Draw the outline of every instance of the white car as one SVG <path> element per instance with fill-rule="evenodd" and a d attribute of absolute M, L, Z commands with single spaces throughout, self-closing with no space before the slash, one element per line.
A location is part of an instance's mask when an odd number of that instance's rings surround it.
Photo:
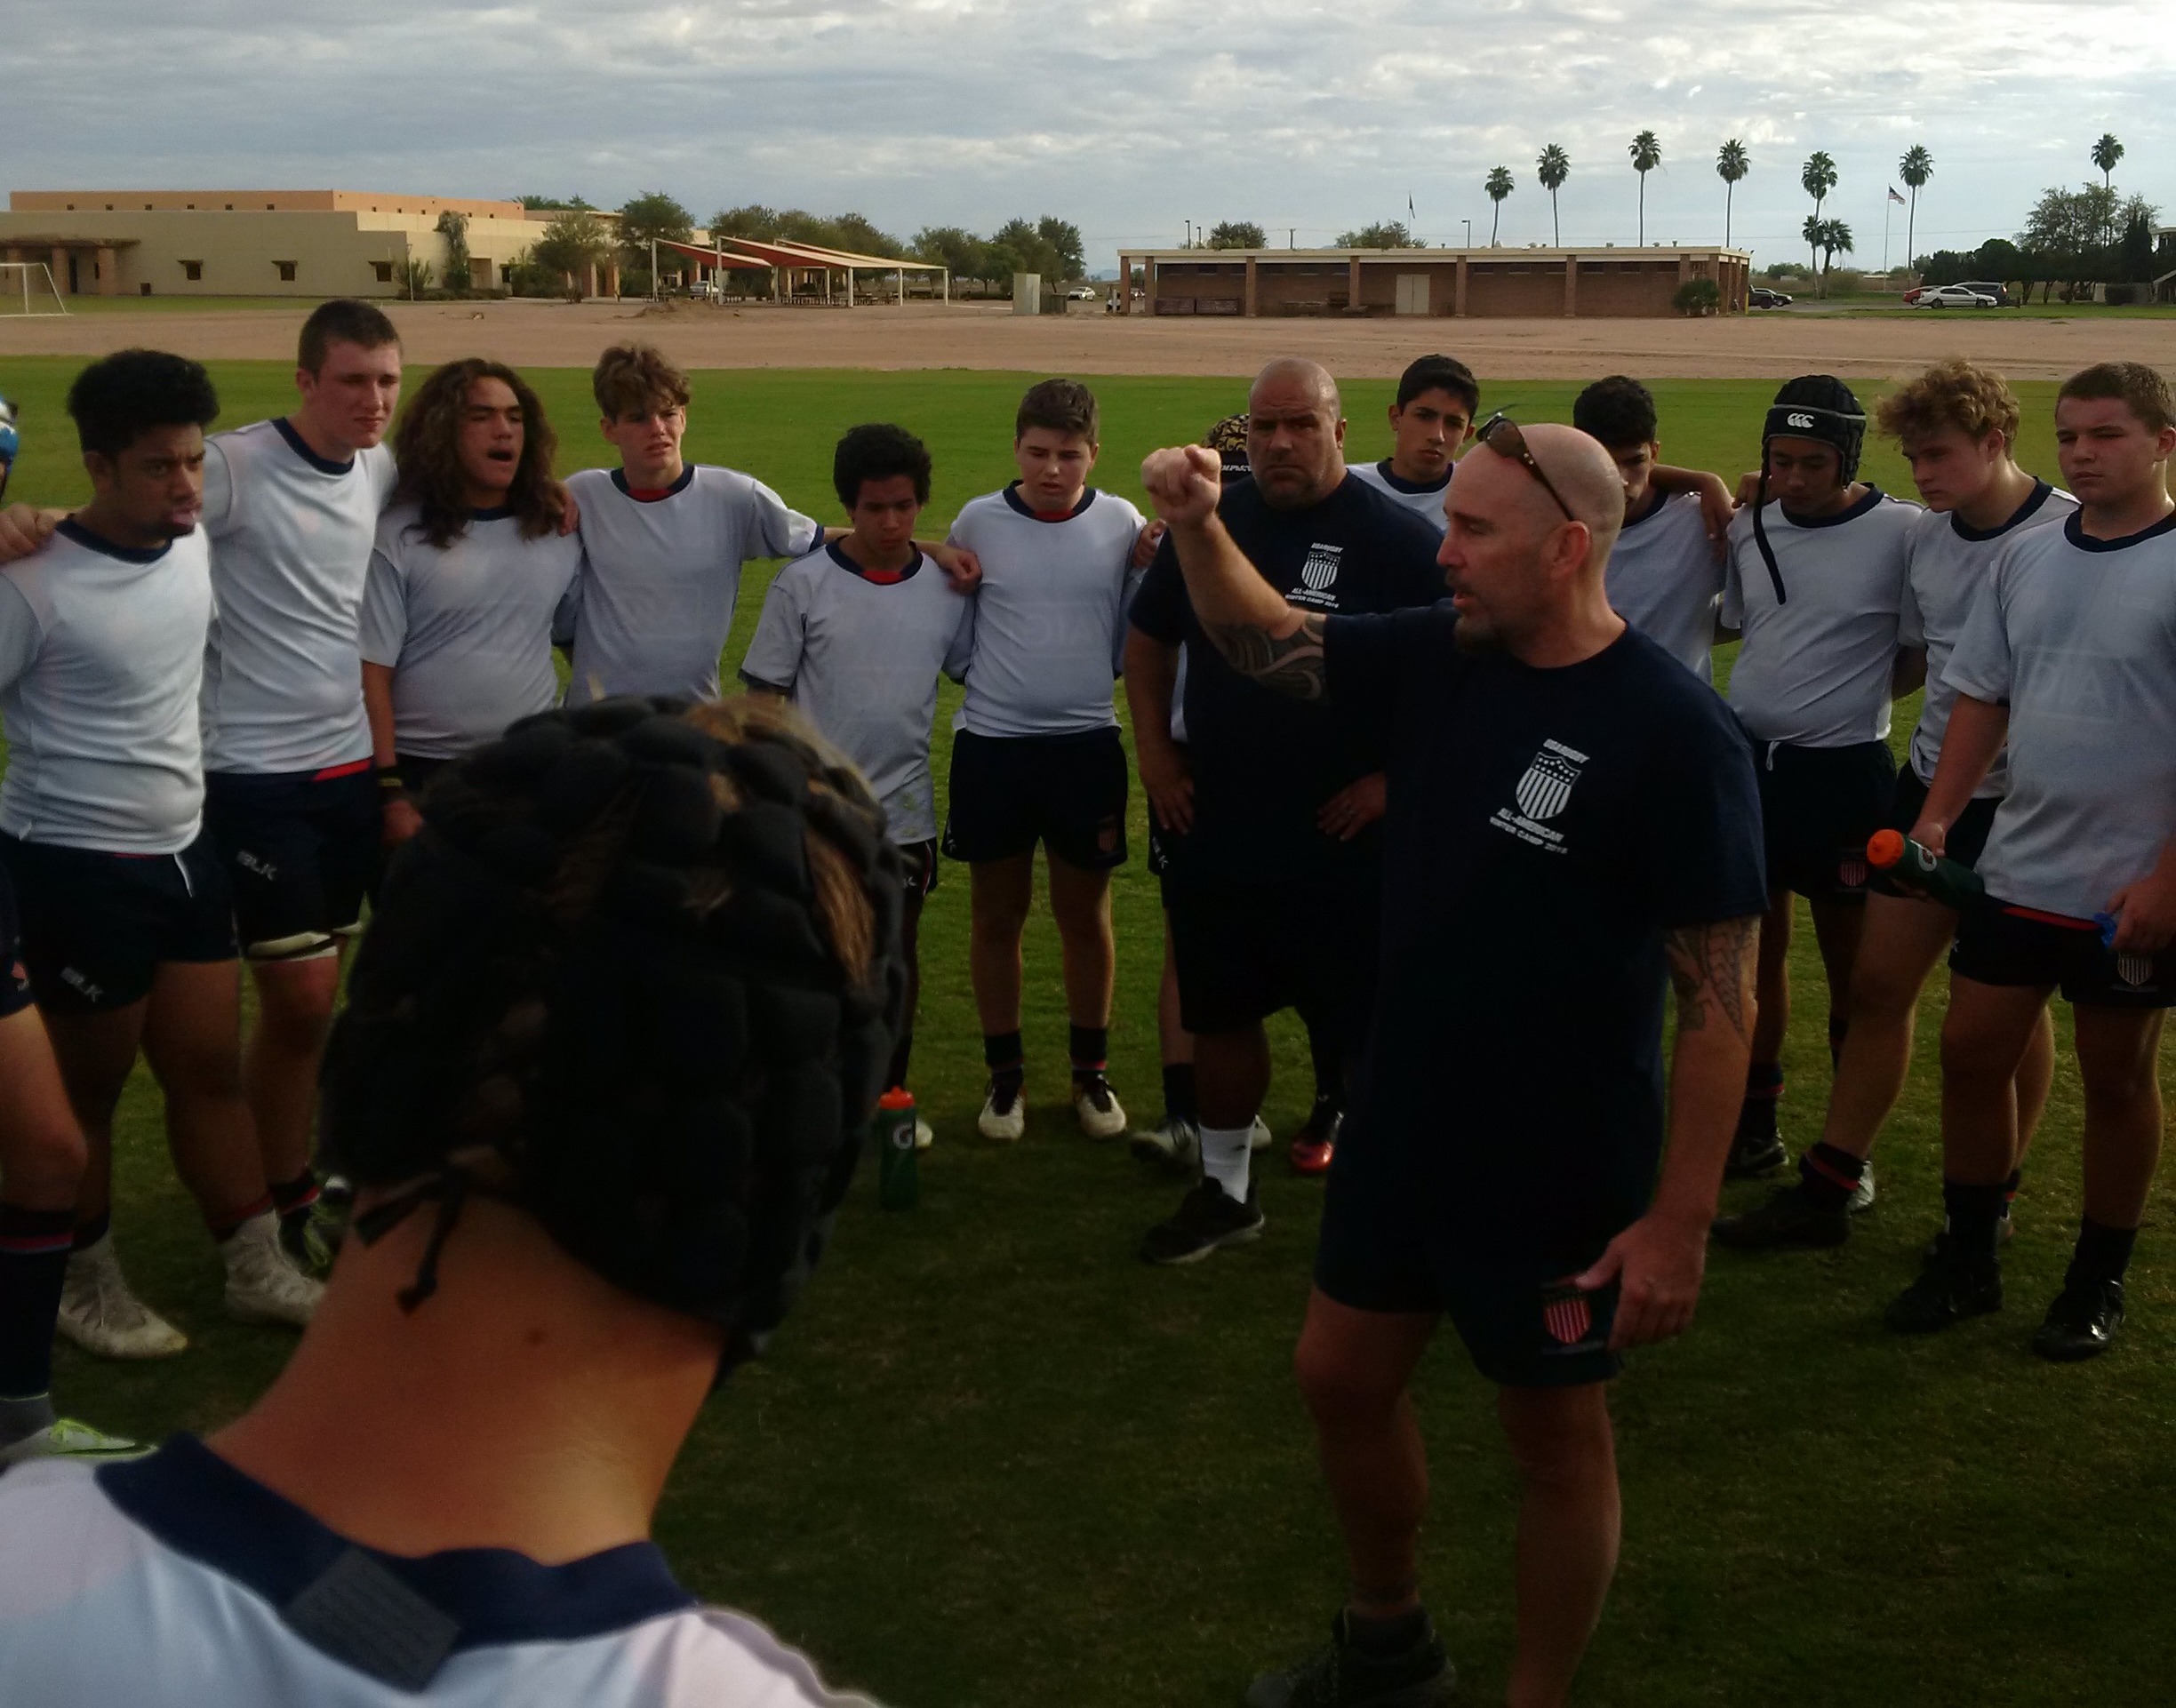
<path fill-rule="evenodd" d="M 1092 288 L 1084 285 L 1075 287 L 1067 293 L 1068 300 L 1091 301 L 1096 300 L 1098 293 Z"/>
<path fill-rule="evenodd" d="M 1917 308 L 1940 308 L 1948 307 L 1961 307 L 1994 308 L 1996 305 L 1996 298 L 1956 285 L 1946 285 L 1925 290 L 1920 292 L 1911 305 Z"/>

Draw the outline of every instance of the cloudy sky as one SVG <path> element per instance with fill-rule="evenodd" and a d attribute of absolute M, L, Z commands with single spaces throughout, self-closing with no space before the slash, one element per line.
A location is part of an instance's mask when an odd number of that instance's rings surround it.
<path fill-rule="evenodd" d="M 10 0 L 0 41 L 5 188 L 345 188 L 484 196 L 579 192 L 601 206 L 664 188 L 698 215 L 744 201 L 861 212 L 902 236 L 930 222 L 987 229 L 1011 214 L 1057 213 L 1081 225 L 1093 267 L 1113 267 L 1117 245 L 1179 242 L 1188 219 L 1250 219 L 1304 245 L 1371 219 L 1406 217 L 1428 242 L 1487 241 L 1486 171 L 1508 164 L 1519 182 L 1503 213 L 1504 243 L 1549 239 L 1549 206 L 1532 170 L 1542 144 L 1561 142 L 1574 162 L 1559 204 L 1565 242 L 1635 241 L 1637 188 L 1625 145 L 1642 126 L 1660 134 L 1666 163 L 1646 183 L 1649 240 L 1718 242 L 1724 199 L 1712 161 L 1725 137 L 1745 140 L 1755 170 L 1738 190 L 1732 236 L 1768 260 L 1797 251 L 1800 162 L 1824 148 L 1842 171 L 1830 210 L 1853 225 L 1861 264 L 1881 260 L 1885 187 L 1904 148 L 1923 141 L 1938 162 L 1918 217 L 1920 251 L 2014 232 L 2040 188 L 2089 177 L 2088 148 L 2106 130 L 2127 145 L 2116 180 L 2176 212 L 2176 19 L 2164 0 L 1483 0 L 1456 7 L 1399 0 L 708 0 L 628 6 L 617 0 L 268 4 L 262 0 Z M 1903 259 L 1900 209 L 1890 248 Z"/>

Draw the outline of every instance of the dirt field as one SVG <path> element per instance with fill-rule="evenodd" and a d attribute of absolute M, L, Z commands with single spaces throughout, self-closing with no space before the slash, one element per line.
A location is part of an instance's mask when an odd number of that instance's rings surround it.
<path fill-rule="evenodd" d="M 1351 377 L 1396 375 L 1418 350 L 1438 347 L 1460 355 L 1482 372 L 1539 379 L 1575 378 L 1620 368 L 1649 378 L 1781 377 L 1813 370 L 1873 378 L 1902 374 L 1961 350 L 2017 379 L 2058 379 L 2095 361 L 2121 358 L 2167 362 L 2176 339 L 2168 323 L 2117 319 L 1858 318 L 1790 313 L 1707 320 L 1238 320 L 1105 316 L 1099 307 L 1064 317 L 1016 318 L 1002 305 L 836 309 L 706 307 L 511 300 L 475 304 L 389 304 L 412 362 L 434 363 L 479 353 L 522 365 L 587 366 L 612 342 L 641 337 L 692 368 L 974 369 L 1106 373 L 1247 374 L 1273 353 L 1302 352 Z M 0 355 L 93 355 L 132 344 L 153 344 L 203 359 L 281 359 L 291 355 L 307 306 L 206 311 L 102 309 L 64 319 L 0 322 Z"/>

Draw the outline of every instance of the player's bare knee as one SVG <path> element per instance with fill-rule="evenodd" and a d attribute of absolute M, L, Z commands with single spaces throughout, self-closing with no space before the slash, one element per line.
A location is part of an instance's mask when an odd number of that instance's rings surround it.
<path fill-rule="evenodd" d="M 1613 1435 L 1602 1388 L 1598 1385 L 1558 1389 L 1503 1387 L 1499 1393 L 1499 1417 L 1512 1458 L 1523 1480 L 1529 1484 L 1575 1484 L 1613 1468 Z"/>
<path fill-rule="evenodd" d="M 1383 1378 L 1378 1362 L 1357 1355 L 1329 1333 L 1304 1332 L 1294 1353 L 1294 1372 L 1303 1401 L 1318 1426 L 1325 1431 L 1380 1425 L 1390 1419 L 1405 1391 L 1403 1383 L 1391 1384 Z"/>

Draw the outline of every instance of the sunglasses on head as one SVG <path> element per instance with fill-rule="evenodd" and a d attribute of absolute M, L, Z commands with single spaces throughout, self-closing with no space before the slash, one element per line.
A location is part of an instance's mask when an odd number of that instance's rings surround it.
<path fill-rule="evenodd" d="M 1490 418 L 1476 433 L 1476 442 L 1522 465 L 1540 483 L 1568 520 L 1578 520 L 1529 449 L 1518 424 L 1500 411 Z"/>

